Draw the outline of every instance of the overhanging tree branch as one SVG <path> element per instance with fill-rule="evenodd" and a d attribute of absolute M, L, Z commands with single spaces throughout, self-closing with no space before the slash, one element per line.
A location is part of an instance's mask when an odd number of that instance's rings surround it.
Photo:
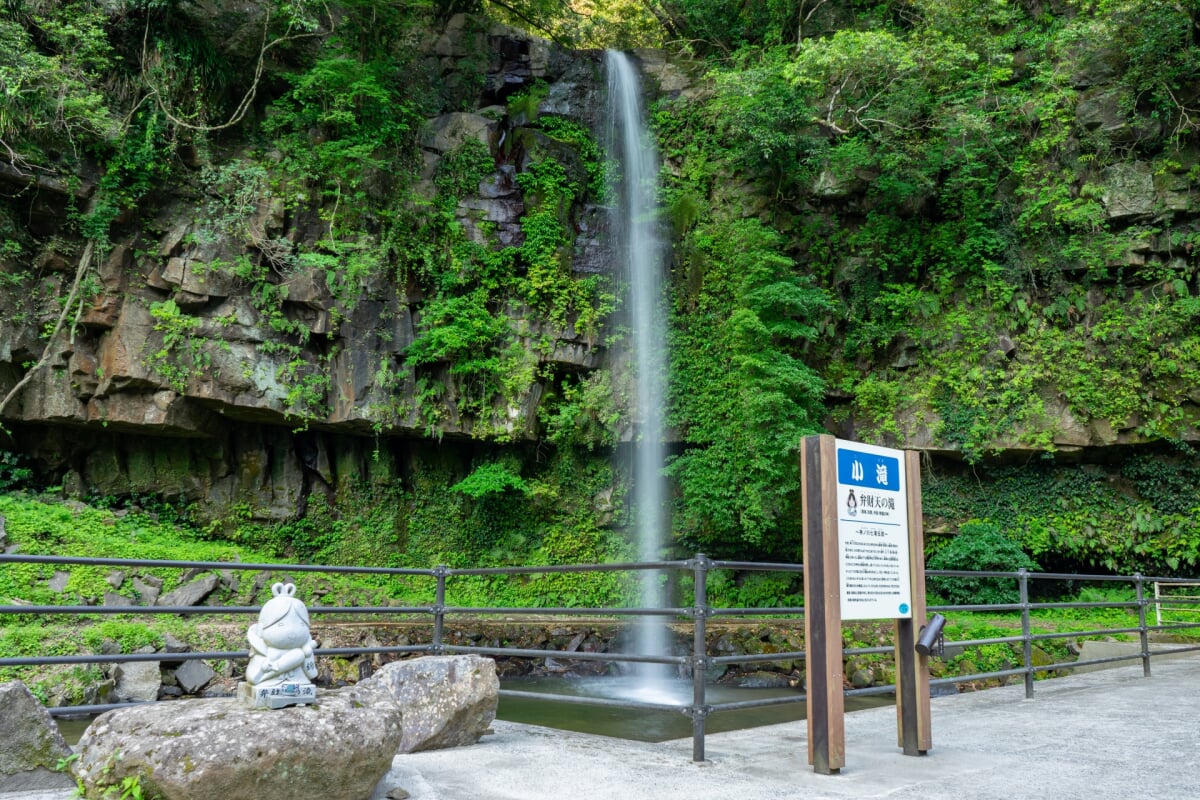
<path fill-rule="evenodd" d="M 163 95 L 150 79 L 148 65 L 148 44 L 150 21 L 149 15 L 144 28 L 140 68 L 143 81 L 151 88 L 147 97 L 153 97 L 160 110 L 174 124 L 189 131 L 214 132 L 229 128 L 239 123 L 247 113 L 256 95 L 265 66 L 265 57 L 268 51 L 284 43 L 322 35 L 319 31 L 292 33 L 293 28 L 290 23 L 284 34 L 270 41 L 267 40 L 271 17 L 269 6 L 264 15 L 262 42 L 258 56 L 252 83 L 230 118 L 223 123 L 216 125 L 197 125 L 181 119 L 171 112 L 164 100 Z"/>

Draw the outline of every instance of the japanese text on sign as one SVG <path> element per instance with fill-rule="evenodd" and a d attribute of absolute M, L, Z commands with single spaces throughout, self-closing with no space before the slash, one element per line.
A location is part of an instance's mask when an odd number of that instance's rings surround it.
<path fill-rule="evenodd" d="M 901 451 L 838 440 L 837 445 L 837 488 L 840 582 L 842 619 L 911 618 L 911 588 L 907 498 Z"/>

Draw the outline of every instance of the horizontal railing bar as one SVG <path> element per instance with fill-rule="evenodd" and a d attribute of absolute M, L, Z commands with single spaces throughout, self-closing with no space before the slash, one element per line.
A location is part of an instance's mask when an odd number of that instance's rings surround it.
<path fill-rule="evenodd" d="M 134 702 L 71 706 L 52 707 L 47 709 L 52 717 L 78 717 L 90 716 L 121 708 L 153 704 L 157 701 Z"/>
<path fill-rule="evenodd" d="M 896 687 L 895 684 L 882 685 L 846 690 L 843 693 L 845 697 L 850 697 L 867 696 L 889 694 L 895 694 Z"/>
<path fill-rule="evenodd" d="M 1078 638 L 1092 636 L 1108 635 L 1140 632 L 1141 628 L 1133 625 L 1133 627 L 1101 629 L 1082 631 L 1052 632 L 1040 633 L 1031 635 L 1031 640 L 1043 640 L 1067 638 Z"/>
<path fill-rule="evenodd" d="M 15 666 L 33 666 L 63 664 L 125 663 L 158 661 L 165 662 L 207 659 L 217 660 L 230 659 L 249 659 L 249 651 L 223 651 L 225 652 L 179 653 L 109 654 L 82 654 L 54 656 L 0 658 L 0 667 Z"/>
<path fill-rule="evenodd" d="M 807 659 L 805 651 L 751 654 L 712 657 L 707 660 L 712 664 L 717 665 L 744 663 L 771 662 Z"/>
<path fill-rule="evenodd" d="M 1025 576 L 1030 579 L 1041 580 L 1068 580 L 1086 582 L 1125 582 L 1132 583 L 1138 581 L 1138 576 L 1107 575 L 1060 573 L 1026 572 Z M 981 571 L 929 569 L 925 571 L 926 576 L 949 577 L 972 577 L 1019 578 L 1021 573 L 1017 572 L 997 571 Z M 1169 579 L 1160 579 L 1148 576 L 1141 576 L 1141 581 L 1145 583 L 1156 582 L 1164 582 Z M 1193 583 L 1200 584 L 1200 578 Z M 1192 582 L 1188 581 L 1184 584 L 1189 586 Z"/>
<path fill-rule="evenodd" d="M 1086 582 L 1126 582 L 1131 583 L 1137 581 L 1137 576 L 1082 574 L 1061 573 L 1053 572 L 1028 572 L 1028 577 L 1035 579 L 1058 580 L 1068 580 Z M 1153 579 L 1143 576 L 1142 581 L 1147 582 Z"/>
<path fill-rule="evenodd" d="M 981 639 L 965 640 L 952 640 L 946 639 L 944 643 L 946 647 L 959 647 L 964 648 L 975 647 L 993 644 L 1010 644 L 1024 641 L 1024 637 L 1020 634 L 1006 637 L 997 637 Z"/>
<path fill-rule="evenodd" d="M 976 680 L 1023 675 L 1030 671 L 1037 672 L 1046 670 L 1047 668 L 1040 667 L 1027 671 L 1024 667 L 1012 669 L 950 677 L 929 680 L 930 685 L 941 685 L 954 684 Z"/>
<path fill-rule="evenodd" d="M 1152 648 L 1149 652 L 1150 658 L 1180 653 L 1200 651 L 1200 645 L 1194 646 L 1190 646 L 1174 647 L 1165 649 L 1161 648 L 1156 650 Z"/>
<path fill-rule="evenodd" d="M 847 648 L 842 651 L 846 655 L 860 655 L 883 654 L 891 654 L 895 652 L 895 645 L 889 645 L 887 646 L 877 646 L 861 648 Z"/>
<path fill-rule="evenodd" d="M 434 577 L 436 572 L 432 569 L 285 564 L 173 560 L 104 558 L 75 556 L 58 556 L 15 554 L 0 554 L 0 563 L 24 563 L 69 564 L 107 566 L 133 566 L 171 568 L 194 568 L 214 570 L 228 569 L 285 572 L 292 571 L 301 572 L 404 575 Z"/>
<path fill-rule="evenodd" d="M 564 615 L 625 616 L 665 616 L 669 617 L 690 616 L 692 609 L 687 607 L 671 608 L 562 608 L 486 607 L 469 607 L 447 606 L 442 610 L 446 615 L 461 615 L 465 614 L 480 615 Z"/>
<path fill-rule="evenodd" d="M 472 646 L 444 644 L 440 648 L 445 652 L 532 658 L 552 658 L 557 660 L 600 661 L 667 664 L 677 665 L 690 663 L 690 658 L 678 656 L 649 656 L 630 654 L 590 652 L 584 651 L 576 652 L 564 651 Z"/>
<path fill-rule="evenodd" d="M 1034 667 L 1030 671 L 1035 672 L 1061 670 L 1070 670 L 1078 667 L 1125 661 L 1130 661 L 1141 660 L 1144 655 L 1140 652 L 1127 655 L 1115 656 L 1074 661 L 1070 662 L 1062 662 Z"/>
<path fill-rule="evenodd" d="M 752 562 L 719 560 L 711 562 L 710 569 L 738 569 L 752 571 L 803 572 L 803 564 L 786 563 Z"/>
<path fill-rule="evenodd" d="M 446 576 L 473 575 L 509 575 L 551 573 L 622 571 L 644 571 L 668 569 L 687 569 L 691 565 L 686 561 L 663 561 L 661 562 L 632 562 L 601 564 L 549 565 L 520 567 L 450 568 L 445 571 Z"/>
<path fill-rule="evenodd" d="M 687 713 L 689 706 L 685 705 L 675 705 L 637 701 L 574 695 L 562 695 L 551 693 L 541 693 L 516 690 L 511 690 L 500 688 L 499 693 L 502 698 L 507 697 L 568 703 L 573 704 L 599 706 L 629 709 L 641 709 L 660 710 Z"/>
<path fill-rule="evenodd" d="M 319 648 L 313 651 L 316 656 L 371 655 L 377 654 L 433 652 L 434 647 L 430 642 L 425 644 L 365 647 L 329 648 Z"/>
<path fill-rule="evenodd" d="M 1200 622 L 1175 622 L 1173 623 L 1165 623 L 1161 625 L 1151 625 L 1147 626 L 1147 631 L 1160 632 L 1200 627 Z"/>
<path fill-rule="evenodd" d="M 308 606 L 309 615 L 324 614 L 334 615 L 339 614 L 391 614 L 395 615 L 404 614 L 412 614 L 431 615 L 437 612 L 434 606 Z"/>
<path fill-rule="evenodd" d="M 75 615 L 73 616 L 124 614 L 136 615 L 141 614 L 243 614 L 258 613 L 262 606 L 128 606 L 106 605 L 102 606 L 80 605 L 7 605 L 0 607 L 0 615 L 9 614 Z M 336 606 L 332 607 L 310 606 L 308 610 L 310 615 L 327 614 L 435 614 L 435 609 L 430 606 L 397 607 L 389 606 Z"/>
<path fill-rule="evenodd" d="M 259 613 L 260 607 L 254 606 L 97 606 L 81 605 L 75 606 L 35 605 L 9 605 L 0 607 L 0 614 L 14 614 L 71 615 L 75 616 L 125 614 L 135 615 L 140 614 L 240 614 Z"/>
<path fill-rule="evenodd" d="M 777 608 L 710 608 L 707 612 L 709 616 L 765 616 L 772 615 L 803 616 L 805 610 L 804 607 L 779 607 Z"/>
<path fill-rule="evenodd" d="M 713 704 L 707 708 L 710 713 L 744 710 L 802 703 L 807 700 L 807 694 L 799 693 L 794 696 L 786 696 Z"/>
<path fill-rule="evenodd" d="M 988 612 L 1011 611 L 1020 611 L 1024 609 L 1023 605 L 1019 603 L 1014 603 L 1010 604 L 1001 604 L 989 605 L 985 604 L 963 605 L 932 605 L 927 607 L 928 611 L 934 612 L 953 611 Z"/>
<path fill-rule="evenodd" d="M 1108 602 L 1067 602 L 1038 602 L 1030 604 L 1030 609 L 1035 611 L 1041 609 L 1061 609 L 1112 608 L 1126 608 L 1133 609 L 1150 603 L 1140 603 L 1136 601 Z"/>
<path fill-rule="evenodd" d="M 158 662 L 171 662 L 195 660 L 214 660 L 249 659 L 249 651 L 242 651 L 170 652 L 119 654 L 102 654 L 90 653 L 56 656 L 39 656 L 0 658 L 0 667 L 64 664 Z M 429 652 L 435 648 L 430 644 L 373 647 L 369 648 L 319 648 L 313 651 L 316 656 L 362 655 L 396 653 Z"/>

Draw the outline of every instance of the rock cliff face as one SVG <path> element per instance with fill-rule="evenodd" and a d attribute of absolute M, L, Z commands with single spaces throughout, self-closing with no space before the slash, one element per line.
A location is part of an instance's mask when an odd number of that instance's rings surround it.
<path fill-rule="evenodd" d="M 125 202 L 97 247 L 86 246 L 81 222 L 102 200 L 120 161 L 108 153 L 108 173 L 64 142 L 39 150 L 39 168 L 1 160 L 0 164 L 0 422 L 7 432 L 0 448 L 29 458 L 39 482 L 81 497 L 152 495 L 195 506 L 200 518 L 280 521 L 302 515 L 312 496 L 332 498 L 347 478 L 404 482 L 406 491 L 441 492 L 490 459 L 492 500 L 518 485 L 548 448 L 587 450 L 594 463 L 522 496 L 530 508 L 571 506 L 556 493 L 634 438 L 619 294 L 609 243 L 603 136 L 604 76 L 599 52 L 573 51 L 465 14 L 385 42 L 386 57 L 344 57 L 330 43 L 357 6 L 335 9 L 314 41 L 279 50 L 244 123 L 206 138 L 179 134 L 153 151 L 170 153 L 172 178 Z M 847 99 L 840 76 L 822 90 L 745 73 L 693 84 L 687 70 L 653 50 L 636 52 L 650 96 L 681 99 L 657 109 L 675 252 L 673 291 L 700 298 L 731 229 L 725 218 L 767 223 L 784 238 L 758 251 L 838 302 L 811 321 L 821 341 L 793 338 L 780 354 L 821 374 L 810 389 L 826 429 L 844 437 L 915 449 L 974 464 L 1050 454 L 1059 461 L 1115 464 L 1145 445 L 1200 441 L 1195 328 L 1200 267 L 1199 149 L 1191 126 L 1151 112 L 1119 73 L 1128 55 L 1097 44 L 1086 52 L 1049 47 L 1043 112 L 1029 98 L 1033 54 L 1007 44 L 1012 68 L 998 113 L 978 115 L 992 89 L 950 108 L 981 130 L 1009 135 L 1024 154 L 1016 159 L 983 134 L 973 155 L 949 133 L 924 141 L 937 113 L 889 145 L 847 134 L 831 115 Z M 178 10 L 236 65 L 253 64 L 265 24 L 258 6 L 207 0 Z M 587 489 L 598 528 L 624 525 L 626 476 L 603 475 Z M 676 359 L 677 387 L 729 371 L 729 354 L 701 359 L 714 337 L 703 330 L 691 356 Z M 685 458 L 745 426 L 734 409 L 718 434 L 699 433 L 707 408 L 688 418 L 674 398 Z M 377 75 L 337 72 L 354 60 L 386 63 L 386 103 L 367 115 Z M 464 502 L 456 533 L 503 515 Z M 787 495 L 796 485 L 784 469 L 762 484 L 765 498 Z M 799 148 L 780 165 L 767 158 L 776 138 Z M 719 137 L 767 136 L 757 155 Z M 437 485 L 405 479 L 437 460 Z M 807 121 L 793 101 L 803 96 L 825 111 Z M 917 81 L 932 102 L 944 84 L 927 75 Z M 394 130 L 356 140 L 338 127 Z M 719 210 L 720 226 L 696 223 L 701 208 Z M 427 520 L 421 535 L 438 542 L 452 538 Z M 786 442 L 764 459 L 783 464 L 793 451 Z M 46 340 L 69 295 L 62 331 Z M 744 452 L 773 437 L 758 430 Z M 720 484 L 729 470 L 700 473 Z"/>
<path fill-rule="evenodd" d="M 395 471 L 412 439 L 485 439 L 519 442 L 537 438 L 539 404 L 553 375 L 585 376 L 609 364 L 602 321 L 586 330 L 574 313 L 550 316 L 515 299 L 496 311 L 510 323 L 508 357 L 524 364 L 522 380 L 481 404 L 449 358 L 431 358 L 415 369 L 404 356 L 421 331 L 424 293 L 410 273 L 384 268 L 360 278 L 330 258 L 376 238 L 369 229 L 355 242 L 337 241 L 329 221 L 340 212 L 336 204 L 292 203 L 247 172 L 242 144 L 192 158 L 189 182 L 163 188 L 117 224 L 110 248 L 85 269 L 86 300 L 50 345 L 49 360 L 0 413 L 20 452 L 34 457 L 41 475 L 74 493 L 109 495 L 152 493 L 197 504 L 212 518 L 237 505 L 263 520 L 295 516 L 314 487 L 332 487 L 343 476 Z M 446 88 L 445 112 L 427 120 L 419 135 L 419 176 L 409 180 L 410 208 L 445 197 L 437 182 L 449 160 L 472 146 L 490 156 L 491 168 L 448 209 L 468 241 L 495 251 L 523 246 L 530 203 L 520 177 L 548 155 L 564 165 L 570 179 L 587 183 L 586 166 L 577 146 L 549 136 L 532 123 L 540 115 L 563 117 L 594 133 L 601 128 L 603 77 L 598 53 L 569 53 L 522 33 L 460 15 L 424 44 L 419 64 Z M 91 202 L 99 177 L 84 173 L 78 181 L 38 177 L 4 167 L 0 180 L 17 194 L 5 212 L 47 245 L 34 264 L 4 263 L 3 273 L 35 272 L 38 284 L 0 297 L 0 397 L 8 393 L 42 355 L 60 298 L 68 296 L 83 248 L 67 223 L 74 209 Z M 565 204 L 558 215 L 571 240 L 560 243 L 557 256 L 573 280 L 611 273 L 602 198 L 589 196 Z M 387 175 L 366 175 L 366 192 L 387 191 Z M 225 193 L 231 182 L 240 185 L 239 208 L 230 214 Z M 523 92 L 534 99 L 514 110 L 505 103 Z"/>

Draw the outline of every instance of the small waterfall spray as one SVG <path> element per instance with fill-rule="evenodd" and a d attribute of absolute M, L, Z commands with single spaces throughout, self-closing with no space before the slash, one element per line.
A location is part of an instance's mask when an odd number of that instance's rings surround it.
<path fill-rule="evenodd" d="M 657 199 L 658 158 L 642 110 L 640 78 L 631 60 L 623 53 L 609 50 L 605 56 L 608 81 L 608 142 L 610 162 L 617 164 L 620 173 L 614 193 L 613 225 L 617 256 L 630 291 L 631 339 L 636 377 L 636 405 L 633 477 L 638 557 L 641 561 L 661 561 L 666 526 L 664 507 L 665 483 L 662 473 L 665 456 L 663 440 L 667 351 L 662 287 L 663 247 L 658 234 Z M 639 654 L 666 655 L 668 651 L 667 628 L 662 620 L 646 616 L 637 625 L 636 647 Z M 638 664 L 638 693 L 649 697 L 665 697 L 668 665 Z M 641 605 L 660 608 L 665 602 L 659 573 L 647 572 L 642 575 Z"/>

